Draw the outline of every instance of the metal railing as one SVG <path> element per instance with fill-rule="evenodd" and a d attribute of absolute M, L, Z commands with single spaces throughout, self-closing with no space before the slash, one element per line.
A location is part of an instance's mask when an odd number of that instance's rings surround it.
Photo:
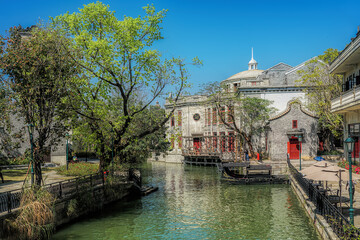
<path fill-rule="evenodd" d="M 182 154 L 183 156 L 196 157 L 202 156 L 211 157 L 218 157 L 223 160 L 241 161 L 244 157 L 243 150 L 243 141 L 239 135 L 214 135 L 212 136 L 198 136 L 200 137 L 193 136 L 183 137 Z"/>
<path fill-rule="evenodd" d="M 341 213 L 339 209 L 332 204 L 327 196 L 321 193 L 309 180 L 305 179 L 301 173 L 293 166 L 287 157 L 288 168 L 289 166 L 290 173 L 296 180 L 302 189 L 307 195 L 309 200 L 315 205 L 317 213 L 321 214 L 326 220 L 338 237 L 342 239 L 353 239 L 360 236 L 360 230 L 350 226 L 351 225 L 347 218 Z M 351 229 L 351 231 L 346 231 L 346 229 Z"/>
<path fill-rule="evenodd" d="M 71 179 L 44 185 L 42 187 L 48 191 L 53 194 L 56 199 L 61 199 L 65 197 L 69 196 L 77 192 L 84 187 L 91 187 L 93 190 L 95 186 L 100 186 L 104 187 L 108 174 L 104 174 L 104 172 L 100 172 L 102 173 L 88 175 Z M 30 187 L 5 192 L 0 194 L 0 213 L 6 212 L 10 213 L 14 209 L 20 207 L 20 203 L 23 192 Z M 115 177 L 117 181 L 122 182 L 133 181 L 141 187 L 141 176 L 136 175 L 132 169 L 128 174 L 118 175 L 112 175 L 112 177 Z"/>
<path fill-rule="evenodd" d="M 354 88 L 358 87 L 360 84 L 360 76 L 356 76 L 355 78 L 350 79 L 346 81 L 342 84 L 342 92 L 345 92 Z"/>

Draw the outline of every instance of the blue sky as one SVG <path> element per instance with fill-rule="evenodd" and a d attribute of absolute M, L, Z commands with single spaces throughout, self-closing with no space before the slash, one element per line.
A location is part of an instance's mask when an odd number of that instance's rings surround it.
<path fill-rule="evenodd" d="M 104 0 L 102 2 L 110 5 L 111 10 L 115 11 L 118 18 L 122 19 L 124 15 L 135 17 L 143 13 L 142 7 L 152 2 L 158 10 L 163 9 L 169 10 L 163 24 L 163 35 L 165 39 L 157 43 L 156 47 L 167 57 L 180 56 L 190 60 L 197 55 L 205 64 L 200 68 L 190 68 L 190 81 L 194 86 L 190 92 L 197 92 L 199 84 L 215 81 L 221 81 L 240 71 L 247 70 L 247 64 L 251 57 L 251 47 L 254 47 L 254 58 L 259 62 L 258 69 L 266 69 L 280 62 L 294 66 L 314 56 L 321 54 L 328 48 L 335 48 L 342 50 L 355 35 L 360 21 L 359 15 L 360 1 L 330 1 L 296 1 L 279 1 L 275 0 L 261 1 L 225 0 L 221 1 L 203 0 L 155 0 L 151 1 L 143 0 Z M 0 34 L 4 34 L 9 27 L 19 25 L 26 27 L 37 23 L 39 19 L 47 21 L 50 16 L 54 17 L 68 11 L 72 13 L 85 4 L 94 1 L 68 0 L 55 1 L 49 0 L 20 0 L 14 1 L 0 0 Z"/>

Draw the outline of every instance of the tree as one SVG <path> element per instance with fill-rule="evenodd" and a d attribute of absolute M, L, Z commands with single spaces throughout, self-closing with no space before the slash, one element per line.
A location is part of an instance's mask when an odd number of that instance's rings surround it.
<path fill-rule="evenodd" d="M 125 156 L 124 160 L 131 163 L 141 162 L 149 158 L 151 153 L 154 152 L 157 154 L 163 152 L 165 152 L 169 149 L 170 145 L 166 138 L 166 128 L 164 124 L 160 129 L 142 138 L 135 140 L 124 149 L 123 155 Z M 139 134 L 146 129 L 151 129 L 154 124 L 157 124 L 158 121 L 165 116 L 165 109 L 161 108 L 155 105 L 150 107 L 141 113 L 139 117 L 135 121 L 133 125 L 133 129 L 131 131 L 135 134 Z"/>
<path fill-rule="evenodd" d="M 85 76 L 72 86 L 73 94 L 67 101 L 82 123 L 78 127 L 79 132 L 89 135 L 89 139 L 95 144 L 100 158 L 100 169 L 104 168 L 109 162 L 109 136 L 113 137 L 117 154 L 124 162 L 127 156 L 125 149 L 139 140 L 148 136 L 162 128 L 174 110 L 167 115 L 159 117 L 147 128 L 139 128 L 137 121 L 142 118 L 142 114 L 149 109 L 156 99 L 164 95 L 170 85 L 175 94 L 174 103 L 176 102 L 180 94 L 187 85 L 187 74 L 184 61 L 178 58 L 168 59 L 163 59 L 157 50 L 152 49 L 153 44 L 162 38 L 160 25 L 165 17 L 166 10 L 156 12 L 153 6 L 144 7 L 146 16 L 134 18 L 125 16 L 123 20 L 118 20 L 113 12 L 109 10 L 109 6 L 98 2 L 86 5 L 78 13 L 60 15 L 53 20 L 53 25 L 71 37 L 74 50 L 81 54 L 81 58 L 73 57 L 73 52 L 69 52 L 74 64 L 82 68 Z M 139 101 L 138 95 L 142 92 L 147 92 L 146 96 Z M 113 102 L 115 94 L 118 99 Z"/>
<path fill-rule="evenodd" d="M 330 64 L 339 54 L 338 50 L 329 48 L 323 54 L 313 59 L 306 63 L 306 69 L 299 71 L 300 76 L 299 85 L 303 86 L 308 100 L 307 108 L 319 116 L 319 121 L 320 137 L 324 142 L 324 150 L 329 151 L 335 149 L 334 141 L 334 137 L 338 137 L 342 136 L 343 126 L 343 120 L 342 116 L 331 112 L 331 99 L 340 96 L 342 88 L 342 81 L 341 76 L 330 74 L 329 69 Z"/>
<path fill-rule="evenodd" d="M 202 94 L 209 95 L 209 100 L 204 104 L 209 105 L 213 105 L 221 122 L 228 128 L 240 135 L 242 139 L 244 139 L 252 156 L 254 156 L 254 150 L 253 143 L 254 137 L 261 137 L 261 133 L 266 129 L 264 129 L 266 122 L 275 111 L 275 108 L 271 107 L 272 101 L 264 99 L 239 95 L 236 93 L 227 93 L 224 86 L 221 86 L 217 81 L 203 86 Z"/>
<path fill-rule="evenodd" d="M 41 164 L 51 148 L 55 146 L 64 135 L 66 129 L 63 122 L 59 117 L 58 110 L 62 107 L 61 103 L 67 92 L 67 82 L 78 72 L 62 49 L 62 45 L 67 45 L 67 40 L 58 32 L 47 28 L 35 27 L 37 28 L 24 29 L 20 27 L 15 27 L 10 29 L 10 36 L 1 38 L 3 43 L 0 58 L 0 68 L 4 76 L 2 83 L 10 89 L 10 95 L 8 104 L 13 104 L 16 112 L 30 128 L 34 137 L 30 139 L 31 143 L 34 147 L 34 166 L 36 178 L 36 184 L 40 186 L 42 179 L 41 168 Z"/>

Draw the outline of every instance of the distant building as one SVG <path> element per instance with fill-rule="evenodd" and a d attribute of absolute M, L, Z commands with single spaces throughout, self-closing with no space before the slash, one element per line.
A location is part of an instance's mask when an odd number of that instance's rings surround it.
<path fill-rule="evenodd" d="M 23 155 L 26 151 L 30 151 L 31 147 L 30 146 L 29 134 L 27 124 L 21 116 L 17 115 L 11 115 L 9 123 L 10 131 L 7 130 L 7 127 L 0 127 L 0 159 L 11 159 L 19 157 Z M 57 146 L 52 146 L 52 149 L 49 150 L 45 157 L 45 162 L 51 162 L 62 165 L 66 165 L 66 139 L 61 139 Z"/>
<path fill-rule="evenodd" d="M 276 115 L 286 110 L 290 101 L 297 100 L 300 102 L 305 102 L 305 95 L 301 87 L 297 86 L 296 82 L 299 78 L 298 71 L 305 68 L 305 62 L 295 67 L 293 67 L 284 63 L 280 63 L 266 70 L 259 70 L 257 61 L 254 59 L 252 53 L 252 57 L 248 64 L 248 70 L 240 72 L 232 76 L 221 82 L 225 87 L 225 92 L 236 94 L 241 94 L 245 96 L 256 97 L 273 101 L 272 107 L 277 109 Z M 214 107 L 208 101 L 208 96 L 202 95 L 183 96 L 178 102 L 174 114 L 168 123 L 168 128 L 167 137 L 171 143 L 172 149 L 168 154 L 167 161 L 176 162 L 181 162 L 183 159 L 182 155 L 183 138 L 192 136 L 194 148 L 199 148 L 204 136 L 230 136 L 235 134 L 233 130 L 228 129 L 220 122 Z M 257 151 L 269 153 L 268 144 L 266 133 L 258 137 L 255 144 Z M 315 144 L 317 151 L 318 141 L 315 129 L 315 135 L 311 135 L 312 140 L 303 143 L 305 148 L 308 149 L 307 144 Z M 272 154 L 273 158 L 286 159 L 287 144 L 285 142 L 283 148 L 283 156 Z M 168 99 L 165 105 L 167 112 L 173 107 Z M 301 119 L 293 119 L 298 121 L 300 126 L 302 126 L 303 116 L 299 116 L 295 115 L 294 117 L 301 117 Z M 317 152 L 311 151 L 305 153 L 313 156 Z M 232 110 L 223 108 L 225 117 L 227 112 Z M 284 136 L 288 136 L 283 128 L 282 132 Z M 282 146 L 277 146 L 278 150 Z M 310 128 L 305 131 L 311 131 Z"/>
<path fill-rule="evenodd" d="M 330 73 L 342 75 L 343 79 L 342 92 L 341 96 L 336 98 L 331 101 L 331 112 L 341 114 L 344 116 L 344 139 L 351 137 L 355 139 L 355 148 L 352 156 L 359 160 L 360 146 L 360 72 L 360 31 L 358 31 L 355 38 L 352 38 L 351 41 L 339 55 L 330 65 Z"/>

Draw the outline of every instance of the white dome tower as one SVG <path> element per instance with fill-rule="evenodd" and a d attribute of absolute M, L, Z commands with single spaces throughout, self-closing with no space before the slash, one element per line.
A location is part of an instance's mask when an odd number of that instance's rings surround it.
<path fill-rule="evenodd" d="M 258 64 L 256 60 L 254 60 L 253 55 L 253 47 L 252 50 L 252 57 L 248 64 L 249 67 L 248 70 L 253 70 L 257 69 L 257 66 Z"/>

